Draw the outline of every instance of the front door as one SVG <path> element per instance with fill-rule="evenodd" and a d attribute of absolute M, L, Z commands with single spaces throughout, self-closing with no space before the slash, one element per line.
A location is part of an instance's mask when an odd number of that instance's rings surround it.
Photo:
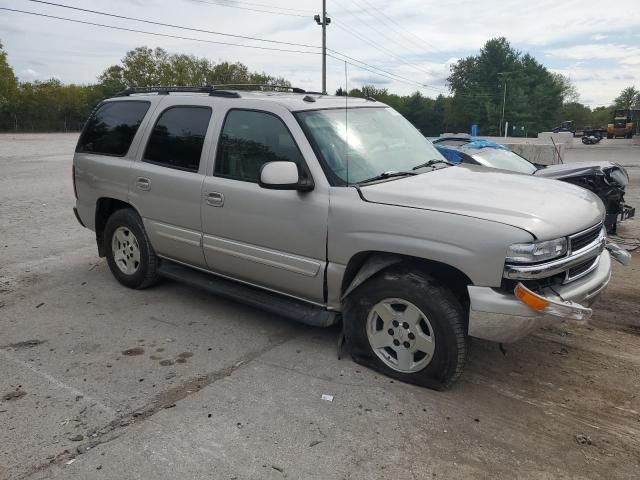
<path fill-rule="evenodd" d="M 212 113 L 211 108 L 195 105 L 170 106 L 164 109 L 160 105 L 158 116 L 142 154 L 132 168 L 130 192 L 130 201 L 137 209 L 143 218 L 145 229 L 157 254 L 197 266 L 206 266 L 201 244 L 201 196 L 206 162 L 201 162 L 201 158 L 206 158 L 208 151 L 205 140 Z"/>
<path fill-rule="evenodd" d="M 304 135 L 290 113 L 284 119 L 271 113 L 252 110 L 230 109 L 224 121 L 216 153 L 213 175 L 205 177 L 202 208 L 204 253 L 208 267 L 213 271 L 240 280 L 318 303 L 324 302 L 324 274 L 326 263 L 326 248 L 328 205 L 328 193 L 325 187 L 308 192 L 263 189 L 258 184 L 259 168 L 268 161 L 286 160 L 296 162 L 302 175 L 311 175 L 292 133 Z"/>

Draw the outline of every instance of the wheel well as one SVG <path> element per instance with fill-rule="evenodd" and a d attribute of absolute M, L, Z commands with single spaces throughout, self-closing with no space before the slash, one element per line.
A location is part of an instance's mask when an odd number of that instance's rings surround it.
<path fill-rule="evenodd" d="M 128 208 L 133 208 L 130 204 L 116 199 L 103 197 L 99 199 L 96 204 L 95 217 L 95 228 L 98 251 L 100 257 L 105 257 L 103 239 L 105 226 L 110 216 L 118 210 Z"/>
<path fill-rule="evenodd" d="M 461 271 L 456 268 L 444 263 L 412 256 L 397 254 L 392 254 L 398 257 L 398 263 L 383 268 L 371 276 L 375 276 L 388 269 L 401 264 L 410 266 L 421 270 L 430 274 L 448 286 L 467 310 L 469 306 L 469 298 L 467 286 L 473 284 L 469 277 Z M 357 274 L 365 263 L 375 255 L 391 255 L 385 252 L 368 251 L 370 252 L 361 252 L 353 256 L 348 263 L 343 278 L 341 292 L 342 296 L 346 292 Z"/>

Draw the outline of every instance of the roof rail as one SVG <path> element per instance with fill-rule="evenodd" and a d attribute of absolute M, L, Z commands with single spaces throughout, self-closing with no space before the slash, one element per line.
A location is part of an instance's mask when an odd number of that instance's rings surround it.
<path fill-rule="evenodd" d="M 315 93 L 313 92 L 308 92 L 303 89 L 286 85 L 270 84 L 244 84 L 240 83 L 238 84 L 224 84 L 214 85 L 215 88 L 223 87 L 224 88 L 254 88 L 252 89 L 261 88 L 267 88 L 287 90 L 293 93 Z"/>
<path fill-rule="evenodd" d="M 116 97 L 129 96 L 133 94 L 148 93 L 156 93 L 159 95 L 167 95 L 172 92 L 208 93 L 211 96 L 217 96 L 233 98 L 238 98 L 240 97 L 239 93 L 226 90 L 221 90 L 214 86 L 207 85 L 209 86 L 194 87 L 186 86 L 161 86 L 139 87 L 129 87 L 113 96 Z"/>

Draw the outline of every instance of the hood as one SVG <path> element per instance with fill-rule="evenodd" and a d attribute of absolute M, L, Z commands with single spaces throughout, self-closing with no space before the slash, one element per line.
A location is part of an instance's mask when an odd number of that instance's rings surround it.
<path fill-rule="evenodd" d="M 362 197 L 369 202 L 432 210 L 474 217 L 510 225 L 526 230 L 539 239 L 551 239 L 577 232 L 603 221 L 605 210 L 599 198 L 588 190 L 563 182 L 466 164 L 455 167 L 443 168 L 417 175 L 360 187 Z"/>
<path fill-rule="evenodd" d="M 558 179 L 562 179 L 585 176 L 589 176 L 604 175 L 606 170 L 609 170 L 617 168 L 623 169 L 620 165 L 607 161 L 591 161 L 589 162 L 582 162 L 563 164 L 550 165 L 544 168 L 538 170 L 533 174 L 539 177 Z"/>

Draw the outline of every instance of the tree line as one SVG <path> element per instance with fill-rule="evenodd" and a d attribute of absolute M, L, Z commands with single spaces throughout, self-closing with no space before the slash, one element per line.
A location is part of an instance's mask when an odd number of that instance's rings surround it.
<path fill-rule="evenodd" d="M 640 108 L 640 93 L 633 86 L 623 90 L 611 106 L 591 108 L 579 102 L 578 92 L 567 77 L 551 72 L 528 53 L 519 52 L 503 37 L 487 41 L 478 54 L 461 59 L 453 65 L 447 81 L 451 94 L 430 98 L 417 91 L 409 95 L 397 95 L 374 85 L 367 85 L 348 91 L 351 96 L 372 97 L 394 107 L 427 136 L 436 136 L 444 132 L 469 132 L 471 125 L 477 124 L 481 135 L 496 135 L 504 129 L 503 119 L 510 124 L 509 134 L 534 136 L 538 132 L 552 128 L 564 120 L 573 120 L 577 126 L 603 126 L 610 122 L 615 108 Z M 65 84 L 56 79 L 28 82 L 19 81 L 7 60 L 7 55 L 0 42 L 0 131 L 75 131 L 80 129 L 93 108 L 101 101 L 130 86 L 176 85 L 197 86 L 217 84 L 264 84 L 291 85 L 287 79 L 251 70 L 240 62 L 215 62 L 191 55 L 169 53 L 161 48 L 138 47 L 126 53 L 120 63 L 107 67 L 93 85 Z M 341 87 L 335 94 L 345 95 Z"/>

